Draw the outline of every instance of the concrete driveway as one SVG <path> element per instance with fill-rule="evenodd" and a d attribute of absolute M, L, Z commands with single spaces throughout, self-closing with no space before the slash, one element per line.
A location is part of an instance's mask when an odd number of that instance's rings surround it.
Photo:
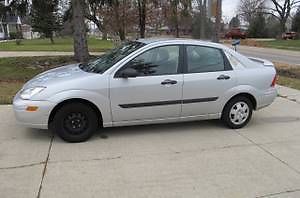
<path fill-rule="evenodd" d="M 0 198 L 27 197 L 53 197 L 57 198 L 66 197 L 140 198 L 146 197 L 152 198 L 201 197 L 218 198 L 222 197 L 235 198 L 259 197 L 278 198 L 300 198 L 300 105 L 297 101 L 300 92 L 289 89 L 284 91 L 286 96 L 277 98 L 274 104 L 267 108 L 254 113 L 254 118 L 246 128 L 238 130 L 229 130 L 217 121 L 208 121 L 159 125 L 115 128 L 105 129 L 97 134 L 88 142 L 77 144 L 69 144 L 62 141 L 48 131 L 26 129 L 16 125 L 11 106 L 0 106 Z M 290 99 L 290 94 L 297 99 Z"/>

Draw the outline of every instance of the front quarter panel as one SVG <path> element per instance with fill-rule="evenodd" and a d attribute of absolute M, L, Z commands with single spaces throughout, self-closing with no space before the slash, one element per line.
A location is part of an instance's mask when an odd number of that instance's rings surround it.
<path fill-rule="evenodd" d="M 109 96 L 109 86 L 108 75 L 95 74 L 95 75 L 84 76 L 81 78 L 75 78 L 71 80 L 66 80 L 65 82 L 61 82 L 48 85 L 46 89 L 40 93 L 34 96 L 32 100 L 43 100 L 58 104 L 69 99 L 82 99 L 87 100 L 97 106 L 100 111 L 102 115 L 103 121 L 103 126 L 110 125 L 112 120 L 111 116 Z"/>
<path fill-rule="evenodd" d="M 108 90 L 106 93 L 99 93 L 87 90 L 68 90 L 56 94 L 49 98 L 49 102 L 52 102 L 58 104 L 69 99 L 83 99 L 88 101 L 92 103 L 97 106 L 101 113 L 102 114 L 103 124 L 104 128 L 112 125 L 111 120 L 112 122 L 110 107 L 110 103 L 108 94 Z"/>

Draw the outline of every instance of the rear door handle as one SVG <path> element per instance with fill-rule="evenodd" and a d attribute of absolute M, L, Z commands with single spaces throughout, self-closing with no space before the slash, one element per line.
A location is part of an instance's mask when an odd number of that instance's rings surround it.
<path fill-rule="evenodd" d="M 230 78 L 230 76 L 226 75 L 221 75 L 216 79 L 219 80 L 229 80 Z"/>
<path fill-rule="evenodd" d="M 175 80 L 167 79 L 163 81 L 160 83 L 163 85 L 172 85 L 177 84 L 177 81 Z"/>

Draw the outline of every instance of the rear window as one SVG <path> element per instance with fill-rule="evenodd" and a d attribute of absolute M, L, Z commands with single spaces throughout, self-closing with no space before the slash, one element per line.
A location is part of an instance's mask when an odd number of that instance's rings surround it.
<path fill-rule="evenodd" d="M 228 60 L 232 66 L 236 69 L 243 69 L 245 68 L 243 64 L 235 57 L 231 54 L 225 51 L 224 52 Z"/>

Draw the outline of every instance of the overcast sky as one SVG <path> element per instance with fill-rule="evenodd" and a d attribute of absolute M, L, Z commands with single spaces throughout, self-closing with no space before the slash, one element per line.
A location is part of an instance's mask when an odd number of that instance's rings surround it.
<path fill-rule="evenodd" d="M 222 8 L 224 20 L 227 22 L 230 21 L 231 18 L 235 16 L 237 12 L 237 8 L 239 1 L 240 0 L 223 0 L 222 3 Z"/>

